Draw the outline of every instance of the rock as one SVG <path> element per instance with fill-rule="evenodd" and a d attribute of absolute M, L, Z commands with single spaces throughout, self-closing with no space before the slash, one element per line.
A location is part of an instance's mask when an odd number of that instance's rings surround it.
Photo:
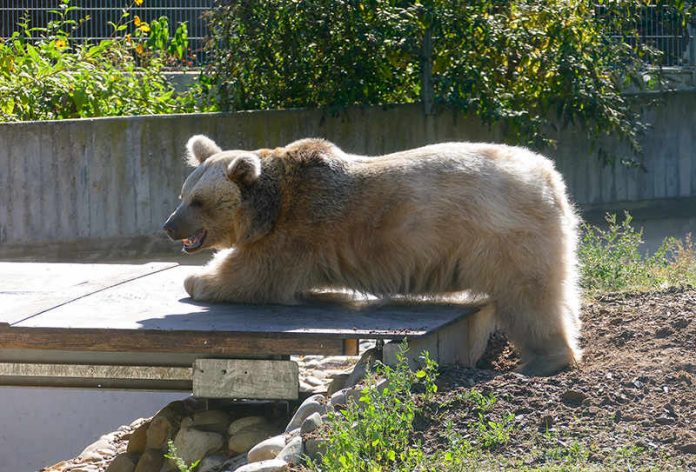
<path fill-rule="evenodd" d="M 177 455 L 188 464 L 202 459 L 208 454 L 222 449 L 224 441 L 222 435 L 212 432 L 201 431 L 191 427 L 193 420 L 187 417 L 182 423 L 181 427 L 174 440 L 174 445 L 177 450 Z"/>
<path fill-rule="evenodd" d="M 319 401 L 323 401 L 325 397 L 321 394 L 316 394 L 305 400 L 300 406 L 286 428 L 286 433 L 301 426 L 306 418 L 313 413 L 317 412 L 322 415 L 326 410 L 325 406 Z"/>
<path fill-rule="evenodd" d="M 322 386 L 325 383 L 321 380 L 314 376 L 309 376 L 304 379 L 305 383 L 306 383 L 314 387 Z"/>
<path fill-rule="evenodd" d="M 141 454 L 145 451 L 146 447 L 147 437 L 147 430 L 151 422 L 145 422 L 136 428 L 132 433 L 129 438 L 126 452 L 130 454 Z"/>
<path fill-rule="evenodd" d="M 140 458 L 135 468 L 134 472 L 159 472 L 164 462 L 163 454 L 161 450 L 157 449 L 147 449 Z"/>
<path fill-rule="evenodd" d="M 314 459 L 325 452 L 327 444 L 327 441 L 324 439 L 314 438 L 310 438 L 305 441 L 304 445 L 304 449 L 305 453 L 310 459 Z"/>
<path fill-rule="evenodd" d="M 247 464 L 248 462 L 246 454 L 240 454 L 229 459 L 222 464 L 220 470 L 226 472 L 231 471 L 235 471 L 239 468 Z"/>
<path fill-rule="evenodd" d="M 676 421 L 674 418 L 666 416 L 661 416 L 657 418 L 654 421 L 660 425 L 670 425 L 675 423 Z"/>
<path fill-rule="evenodd" d="M 195 470 L 195 472 L 215 472 L 220 470 L 221 466 L 226 462 L 227 458 L 221 455 L 212 455 L 206 457 L 202 459 L 199 465 Z"/>
<path fill-rule="evenodd" d="M 221 410 L 208 410 L 195 413 L 193 416 L 192 426 L 199 430 L 203 431 L 221 433 L 225 433 L 230 423 L 230 418 L 228 414 Z"/>
<path fill-rule="evenodd" d="M 113 438 L 106 435 L 99 438 L 100 439 L 89 445 L 80 453 L 78 457 L 85 461 L 101 460 L 105 456 L 112 456 L 116 454 L 115 447 L 113 443 Z"/>
<path fill-rule="evenodd" d="M 282 460 L 278 459 L 270 459 L 272 460 L 267 460 L 248 464 L 237 469 L 235 472 L 280 472 L 288 470 L 288 463 Z"/>
<path fill-rule="evenodd" d="M 335 408 L 338 407 L 343 407 L 347 404 L 347 400 L 346 395 L 347 389 L 342 389 L 332 394 L 329 400 L 329 405 Z"/>
<path fill-rule="evenodd" d="M 250 426 L 263 423 L 268 424 L 267 418 L 260 416 L 247 416 L 234 421 L 230 424 L 227 430 L 227 435 L 231 436 L 244 429 Z"/>
<path fill-rule="evenodd" d="M 136 467 L 137 459 L 132 455 L 127 453 L 123 453 L 116 456 L 111 462 L 107 468 L 105 472 L 134 472 Z"/>
<path fill-rule="evenodd" d="M 259 443 L 249 450 L 247 457 L 249 463 L 258 462 L 275 458 L 286 445 L 286 438 L 284 434 L 281 434 L 276 436 L 266 439 Z"/>
<path fill-rule="evenodd" d="M 332 395 L 337 392 L 347 387 L 346 383 L 349 377 L 350 377 L 350 373 L 340 373 L 332 375 L 332 379 L 327 389 L 328 395 Z"/>
<path fill-rule="evenodd" d="M 696 443 L 687 443 L 689 444 L 685 444 L 678 446 L 677 445 L 677 449 L 682 452 L 688 454 L 696 454 Z"/>
<path fill-rule="evenodd" d="M 321 415 L 317 411 L 308 416 L 302 424 L 300 430 L 300 434 L 306 434 L 311 432 L 317 429 L 323 422 Z"/>
<path fill-rule="evenodd" d="M 353 369 L 353 370 L 346 380 L 344 387 L 352 386 L 357 384 L 364 379 L 368 371 L 373 367 L 376 360 L 376 349 L 372 348 L 364 352 L 358 362 Z"/>
<path fill-rule="evenodd" d="M 277 434 L 279 432 L 277 427 L 266 421 L 266 422 L 251 425 L 237 432 L 228 439 L 228 448 L 231 454 L 240 454 L 248 452 L 253 447 L 257 444 L 266 439 Z"/>
<path fill-rule="evenodd" d="M 173 438 L 179 427 L 186 410 L 184 402 L 180 401 L 176 401 L 171 403 L 158 412 L 153 418 L 147 431 L 146 446 L 147 449 L 156 449 L 165 450 L 167 445 L 167 441 Z"/>
<path fill-rule="evenodd" d="M 561 400 L 564 404 L 568 406 L 577 407 L 581 405 L 587 399 L 587 395 L 585 393 L 573 390 L 568 390 L 561 395 Z"/>
<path fill-rule="evenodd" d="M 276 458 L 282 460 L 292 465 L 300 464 L 303 452 L 303 442 L 301 436 L 296 436 L 288 441 L 284 448 L 281 450 Z"/>

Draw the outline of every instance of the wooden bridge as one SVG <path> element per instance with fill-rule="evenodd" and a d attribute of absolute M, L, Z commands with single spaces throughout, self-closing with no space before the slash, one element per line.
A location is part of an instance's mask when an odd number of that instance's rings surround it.
<path fill-rule="evenodd" d="M 453 302 L 382 302 L 373 300 L 315 301 L 296 306 L 197 303 L 190 299 L 183 289 L 183 279 L 191 268 L 171 263 L 119 264 L 96 264 L 0 262 L 0 385 L 192 390 L 195 396 L 206 397 L 295 399 L 298 394 L 297 364 L 289 359 L 291 355 L 357 355 L 359 339 L 396 340 L 407 338 L 412 352 L 430 351 L 433 357 L 443 363 L 474 364 L 483 352 L 492 321 L 489 309 Z"/>

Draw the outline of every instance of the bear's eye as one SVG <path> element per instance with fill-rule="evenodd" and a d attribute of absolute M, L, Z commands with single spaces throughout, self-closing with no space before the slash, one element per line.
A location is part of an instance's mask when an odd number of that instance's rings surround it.
<path fill-rule="evenodd" d="M 203 201 L 199 198 L 193 198 L 191 201 L 190 206 L 193 207 L 199 208 L 203 206 Z"/>

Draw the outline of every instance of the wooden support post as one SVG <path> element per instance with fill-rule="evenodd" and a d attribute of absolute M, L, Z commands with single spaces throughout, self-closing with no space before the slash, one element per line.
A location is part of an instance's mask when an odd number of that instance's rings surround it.
<path fill-rule="evenodd" d="M 441 364 L 455 364 L 467 367 L 474 367 L 485 351 L 490 335 L 495 331 L 494 307 L 490 304 L 482 307 L 475 313 L 423 337 L 408 339 L 408 350 L 406 356 L 412 368 L 418 367 L 418 359 L 424 351 L 428 351 L 431 358 Z M 383 360 L 385 364 L 392 365 L 396 364 L 396 355 L 400 344 L 392 342 L 384 346 Z"/>
<path fill-rule="evenodd" d="M 297 400 L 299 395 L 299 371 L 297 363 L 293 361 L 265 360 L 219 359 L 197 359 L 194 364 L 193 373 L 193 395 L 202 398 Z"/>

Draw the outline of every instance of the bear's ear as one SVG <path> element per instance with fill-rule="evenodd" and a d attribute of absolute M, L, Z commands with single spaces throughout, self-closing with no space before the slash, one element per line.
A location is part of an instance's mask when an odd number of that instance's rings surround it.
<path fill-rule="evenodd" d="M 227 177 L 232 181 L 236 183 L 241 183 L 249 185 L 256 181 L 259 177 L 261 173 L 261 163 L 259 157 L 252 155 L 246 155 L 235 158 L 229 165 L 227 169 Z"/>
<path fill-rule="evenodd" d="M 187 161 L 191 166 L 196 167 L 201 164 L 212 155 L 222 152 L 222 149 L 211 139 L 203 135 L 195 135 L 188 140 L 187 145 L 187 149 L 188 153 L 187 157 Z"/>

